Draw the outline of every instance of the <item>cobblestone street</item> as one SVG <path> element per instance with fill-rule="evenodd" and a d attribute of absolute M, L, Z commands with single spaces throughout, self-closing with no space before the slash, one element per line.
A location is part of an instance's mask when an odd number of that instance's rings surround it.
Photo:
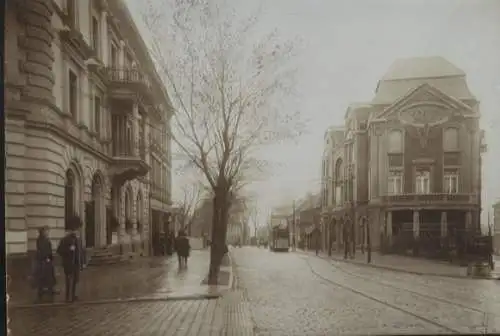
<path fill-rule="evenodd" d="M 248 296 L 251 311 L 258 335 L 344 334 L 395 333 L 478 333 L 500 331 L 500 298 L 497 293 L 500 289 L 499 281 L 444 278 L 434 276 L 430 277 L 400 273 L 322 259 L 311 255 L 295 253 L 272 253 L 268 249 L 249 248 L 233 249 L 233 259 L 237 266 L 237 275 Z"/>
<path fill-rule="evenodd" d="M 38 335 L 103 335 L 220 335 L 223 327 L 223 312 L 221 308 L 222 300 L 192 300 L 144 302 L 109 303 L 90 305 L 41 307 L 15 310 L 11 315 L 11 328 L 13 336 Z"/>

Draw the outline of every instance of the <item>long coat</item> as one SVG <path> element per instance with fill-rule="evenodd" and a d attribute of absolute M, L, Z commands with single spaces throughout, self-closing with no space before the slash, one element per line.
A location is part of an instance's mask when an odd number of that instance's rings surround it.
<path fill-rule="evenodd" d="M 69 233 L 63 238 L 61 240 L 57 249 L 57 253 L 61 256 L 63 265 L 64 273 L 68 275 L 80 271 L 83 265 L 84 259 L 84 255 L 82 247 L 81 240 L 77 237 L 75 233 Z"/>
<path fill-rule="evenodd" d="M 175 249 L 178 255 L 182 257 L 188 257 L 190 252 L 190 245 L 189 240 L 187 237 L 183 236 L 178 236 L 175 240 Z"/>
<path fill-rule="evenodd" d="M 52 246 L 51 241 L 46 237 L 41 236 L 37 239 L 36 244 L 36 251 L 35 264 L 34 277 L 35 283 L 38 288 L 52 288 L 56 283 L 53 261 Z"/>

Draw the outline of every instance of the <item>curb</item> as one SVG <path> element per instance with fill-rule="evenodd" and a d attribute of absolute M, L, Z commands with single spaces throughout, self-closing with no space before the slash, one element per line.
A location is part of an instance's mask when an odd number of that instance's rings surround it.
<path fill-rule="evenodd" d="M 232 259 L 231 253 L 230 250 L 228 254 L 227 252 L 227 256 L 229 260 L 229 266 L 226 267 L 229 269 L 230 274 L 229 278 L 229 282 L 227 286 L 229 290 L 234 290 L 235 279 L 233 278 L 235 277 L 234 266 Z"/>
<path fill-rule="evenodd" d="M 179 295 L 177 297 L 176 295 L 160 297 L 141 297 L 122 299 L 95 300 L 91 301 L 81 301 L 72 303 L 60 302 L 54 303 L 32 304 L 9 304 L 9 308 L 16 309 L 41 308 L 50 307 L 67 307 L 82 306 L 95 305 L 110 304 L 123 303 L 146 302 L 157 302 L 180 301 L 205 300 L 219 299 L 223 295 L 222 291 L 217 293 L 209 294 Z"/>
<path fill-rule="evenodd" d="M 327 257 L 319 255 L 311 255 L 328 261 L 333 261 L 345 263 L 365 267 L 370 267 L 375 269 L 379 269 L 391 271 L 401 273 L 412 274 L 422 276 L 443 277 L 447 278 L 451 278 L 463 280 L 499 280 L 498 278 L 492 277 L 470 276 L 472 277 L 465 276 L 435 273 L 431 272 L 422 272 L 407 270 L 386 266 L 364 263 L 345 259 L 336 257 Z M 310 254 L 301 250 L 296 252 L 306 255 L 310 255 Z"/>

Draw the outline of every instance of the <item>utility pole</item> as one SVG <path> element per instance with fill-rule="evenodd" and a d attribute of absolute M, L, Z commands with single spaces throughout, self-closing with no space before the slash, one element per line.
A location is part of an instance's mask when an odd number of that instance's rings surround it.
<path fill-rule="evenodd" d="M 296 213 L 295 204 L 295 200 L 293 201 L 292 214 L 292 222 L 293 220 L 292 227 L 292 247 L 293 251 L 296 251 Z"/>

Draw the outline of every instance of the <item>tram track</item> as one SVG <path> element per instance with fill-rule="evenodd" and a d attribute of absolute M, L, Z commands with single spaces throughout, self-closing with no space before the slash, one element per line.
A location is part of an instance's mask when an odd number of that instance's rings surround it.
<path fill-rule="evenodd" d="M 457 302 L 449 300 L 445 298 L 433 295 L 430 295 L 422 293 L 421 292 L 412 290 L 406 287 L 401 287 L 387 281 L 382 281 L 372 277 L 363 276 L 346 270 L 344 268 L 334 264 L 331 264 L 332 267 L 350 276 L 365 280 L 369 280 L 371 283 L 375 282 L 383 286 L 405 291 L 409 293 L 429 299 L 447 304 L 456 306 L 461 308 L 479 313 L 488 314 L 493 315 L 479 308 L 474 307 Z M 432 287 L 431 285 L 423 284 L 419 284 L 419 286 L 428 287 Z"/>
<path fill-rule="evenodd" d="M 317 272 L 311 264 L 308 258 L 304 258 L 311 272 L 320 279 L 335 286 L 343 289 L 390 308 L 413 317 L 418 320 L 442 329 L 450 333 L 457 334 L 463 333 L 463 331 L 438 322 L 397 305 L 376 297 L 367 293 L 347 285 L 344 283 L 330 279 Z M 445 300 L 440 302 L 450 305 L 453 305 L 464 309 L 464 307 L 450 301 Z M 476 309 L 472 312 L 483 314 L 483 318 L 486 313 Z M 421 296 L 419 292 L 415 292 L 414 295 Z M 351 275 L 346 272 L 343 273 L 347 274 L 356 278 L 356 275 Z M 357 276 L 359 278 L 368 279 L 365 277 Z M 406 291 L 403 287 L 398 289 Z M 369 281 L 374 281 L 371 277 Z M 471 310 L 470 307 L 465 309 Z M 379 284 L 383 285 L 382 283 L 378 282 Z M 429 300 L 431 297 L 425 299 Z"/>

